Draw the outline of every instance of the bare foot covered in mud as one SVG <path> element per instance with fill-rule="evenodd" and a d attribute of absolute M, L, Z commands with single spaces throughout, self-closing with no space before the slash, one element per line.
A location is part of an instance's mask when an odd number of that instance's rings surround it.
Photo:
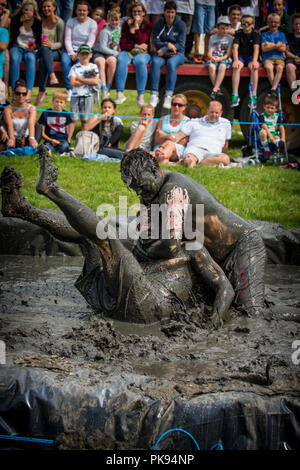
<path fill-rule="evenodd" d="M 56 181 L 58 176 L 58 169 L 53 163 L 50 154 L 49 149 L 43 144 L 38 147 L 39 158 L 40 164 L 40 174 L 38 182 L 36 188 L 37 193 L 42 194 L 47 194 L 48 190 L 52 187 L 56 185 Z"/>
<path fill-rule="evenodd" d="M 204 316 L 204 321 L 207 329 L 214 329 L 216 330 L 221 327 L 223 326 L 224 322 L 223 318 L 220 316 L 219 312 L 215 311 L 210 311 L 206 310 Z"/>
<path fill-rule="evenodd" d="M 2 200 L 2 205 L 1 209 L 4 217 L 15 217 L 21 214 L 24 214 L 26 210 L 29 206 L 29 204 L 22 194 L 20 190 L 22 186 L 22 182 L 20 173 L 11 166 L 6 166 L 2 172 L 0 184 L 1 184 Z"/>

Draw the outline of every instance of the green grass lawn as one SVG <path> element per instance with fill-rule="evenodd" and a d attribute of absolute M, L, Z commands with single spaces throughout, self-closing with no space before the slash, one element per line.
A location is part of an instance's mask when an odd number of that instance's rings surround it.
<path fill-rule="evenodd" d="M 300 227 L 300 190 L 299 185 L 300 173 L 293 170 L 282 170 L 274 166 L 262 166 L 224 169 L 201 166 L 193 169 L 187 169 L 180 166 L 167 168 L 173 171 L 179 171 L 188 175 L 205 186 L 225 205 L 238 214 L 247 219 L 265 220 L 279 223 L 289 228 L 294 227 Z M 134 192 L 129 192 L 120 177 L 119 163 L 108 163 L 90 162 L 54 155 L 54 162 L 59 168 L 59 182 L 65 189 L 95 210 L 101 203 L 109 203 L 115 206 L 118 214 L 119 196 L 128 196 L 128 206 L 139 202 Z M 0 173 L 6 164 L 16 168 L 21 173 L 23 181 L 23 193 L 34 206 L 56 208 L 49 200 L 35 192 L 35 187 L 39 173 L 38 156 L 29 157 L 0 157 Z M 138 116 L 139 109 L 136 103 L 136 91 L 126 92 L 127 100 L 123 105 L 117 107 L 117 116 Z M 240 148 L 245 142 L 239 130 L 239 126 L 235 123 L 229 154 L 233 156 L 241 156 Z M 128 139 L 131 118 L 122 118 L 125 128 L 122 144 Z M 51 107 L 52 88 L 48 93 L 46 100 L 40 108 L 46 109 Z M 94 112 L 100 112 L 99 106 L 95 106 Z M 110 95 L 115 99 L 115 90 Z M 34 89 L 34 99 L 38 90 Z"/>

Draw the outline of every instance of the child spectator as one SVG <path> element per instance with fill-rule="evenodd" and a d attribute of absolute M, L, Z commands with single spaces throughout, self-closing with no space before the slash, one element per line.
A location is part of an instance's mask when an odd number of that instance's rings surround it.
<path fill-rule="evenodd" d="M 281 79 L 285 64 L 284 60 L 286 48 L 287 40 L 284 34 L 278 30 L 280 23 L 280 16 L 274 13 L 269 15 L 268 14 L 267 23 L 270 30 L 263 33 L 261 39 L 262 59 L 264 68 L 265 68 L 271 87 L 271 92 L 276 94 L 277 86 Z"/>
<path fill-rule="evenodd" d="M 155 132 L 158 121 L 154 119 L 154 107 L 150 104 L 144 104 L 141 108 L 140 114 L 141 118 L 140 121 L 136 121 L 132 122 L 131 127 L 131 135 L 125 145 L 125 149 L 127 152 L 138 147 L 148 151 L 152 150 L 154 142 Z"/>
<path fill-rule="evenodd" d="M 86 130 L 91 130 L 99 136 L 100 140 L 100 145 L 101 153 L 105 153 L 103 151 L 103 147 L 115 148 L 119 148 L 120 141 L 123 130 L 123 125 L 122 121 L 118 116 L 114 116 L 116 109 L 116 104 L 111 98 L 107 98 L 102 101 L 101 107 L 102 109 L 102 115 L 98 116 L 95 116 L 87 123 Z"/>
<path fill-rule="evenodd" d="M 235 33 L 232 50 L 233 60 L 232 69 L 233 67 L 232 80 L 232 96 L 231 107 L 235 107 L 239 105 L 240 100 L 238 91 L 239 87 L 241 69 L 245 66 L 248 66 L 250 73 L 250 79 L 253 84 L 252 87 L 253 103 L 254 109 L 256 106 L 256 97 L 258 81 L 258 72 L 259 64 L 258 59 L 260 48 L 260 37 L 258 32 L 254 30 L 254 18 L 249 15 L 243 15 L 241 22 L 242 30 Z"/>
<path fill-rule="evenodd" d="M 51 152 L 57 152 L 61 154 L 69 151 L 70 143 L 72 135 L 71 132 L 72 127 L 71 124 L 72 122 L 71 115 L 63 112 L 67 101 L 68 95 L 67 91 L 58 89 L 54 92 L 52 101 L 53 107 L 48 110 L 43 112 L 39 119 L 38 123 L 42 125 L 42 136 L 45 140 L 45 144 Z"/>
<path fill-rule="evenodd" d="M 193 24 L 192 30 L 194 34 L 194 63 L 202 63 L 201 55 L 199 55 L 200 35 L 204 33 L 206 35 L 213 29 L 215 25 L 215 0 L 195 0 L 195 8 Z"/>
<path fill-rule="evenodd" d="M 222 16 L 218 18 L 217 25 L 218 30 L 217 34 L 212 35 L 209 41 L 208 58 L 207 65 L 210 79 L 213 85 L 213 89 L 210 96 L 214 101 L 218 95 L 221 95 L 220 88 L 225 75 L 226 69 L 230 67 L 232 61 L 231 58 L 233 38 L 228 32 L 230 22 L 227 16 Z"/>
<path fill-rule="evenodd" d="M 274 13 L 278 14 L 280 18 L 280 22 L 279 31 L 283 32 L 285 34 L 292 32 L 292 22 L 291 18 L 285 10 L 286 2 L 285 0 L 273 0 L 273 7 Z M 266 25 L 261 28 L 260 28 L 259 32 L 262 34 L 264 31 L 268 30 L 268 25 Z"/>
<path fill-rule="evenodd" d="M 107 24 L 105 18 L 105 9 L 100 6 L 98 6 L 93 10 L 92 14 L 92 18 L 97 24 L 97 32 L 96 36 L 95 43 L 98 42 L 99 36 L 101 31 L 106 25 Z"/>
<path fill-rule="evenodd" d="M 293 85 L 296 80 L 296 71 L 299 70 L 300 62 L 300 13 L 294 13 L 292 16 L 293 27 L 294 33 L 288 33 L 287 38 L 288 44 L 286 50 L 286 74 L 288 83 L 291 90 L 294 90 L 295 86 L 293 88 Z"/>
<path fill-rule="evenodd" d="M 93 59 L 98 68 L 101 82 L 101 98 L 105 100 L 109 95 L 116 69 L 117 63 L 117 57 L 119 53 L 119 46 L 121 35 L 121 16 L 119 7 L 108 12 L 107 20 L 109 24 L 100 33 L 99 41 L 95 43 Z M 105 78 L 107 73 L 107 79 Z"/>
<path fill-rule="evenodd" d="M 276 152 L 282 152 L 284 148 L 283 143 L 285 140 L 285 131 L 280 115 L 278 111 L 278 97 L 271 95 L 267 95 L 264 100 L 264 112 L 259 116 L 259 120 L 261 127 L 259 134 L 264 153 L 264 158 L 269 159 L 272 153 L 271 148 L 275 146 Z"/>
<path fill-rule="evenodd" d="M 80 62 L 72 66 L 69 75 L 70 83 L 72 87 L 72 93 L 70 107 L 71 112 L 75 114 L 72 115 L 72 134 L 79 116 L 77 113 L 83 113 L 80 117 L 82 125 L 82 130 L 86 130 L 87 122 L 90 118 L 89 114 L 93 114 L 93 97 L 90 86 L 97 85 L 99 80 L 98 69 L 96 65 L 89 62 L 92 56 L 92 50 L 86 43 L 79 46 L 77 53 Z"/>

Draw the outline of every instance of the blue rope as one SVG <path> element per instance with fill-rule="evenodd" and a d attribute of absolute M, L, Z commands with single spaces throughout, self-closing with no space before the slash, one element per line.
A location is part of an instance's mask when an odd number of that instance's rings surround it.
<path fill-rule="evenodd" d="M 186 433 L 189 437 L 191 437 L 195 444 L 198 450 L 200 450 L 200 448 L 197 442 L 193 436 L 190 433 L 183 429 L 179 428 L 175 428 L 167 431 L 159 438 L 154 447 L 153 450 L 156 450 L 156 448 L 159 443 L 163 437 L 169 433 L 174 431 L 178 431 Z"/>
<path fill-rule="evenodd" d="M 43 439 L 37 438 L 33 438 L 17 436 L 4 435 L 0 435 L 0 439 L 3 439 L 21 441 L 32 442 L 36 443 L 53 444 L 54 442 L 54 440 Z"/>

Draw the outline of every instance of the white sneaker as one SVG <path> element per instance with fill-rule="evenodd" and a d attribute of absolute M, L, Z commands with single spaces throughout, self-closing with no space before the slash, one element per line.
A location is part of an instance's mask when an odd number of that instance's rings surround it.
<path fill-rule="evenodd" d="M 137 104 L 140 108 L 141 107 L 145 104 L 144 99 L 145 98 L 137 98 Z"/>
<path fill-rule="evenodd" d="M 168 96 L 170 95 L 166 96 L 165 97 L 163 105 L 163 108 L 167 109 L 171 109 L 171 106 L 172 96 Z"/>
<path fill-rule="evenodd" d="M 102 89 L 101 95 L 101 99 L 103 100 L 107 98 L 108 98 L 110 93 L 108 89 L 104 89 L 103 91 Z"/>
<path fill-rule="evenodd" d="M 68 102 L 71 101 L 72 91 L 73 90 L 68 90 L 68 95 L 67 100 Z"/>
<path fill-rule="evenodd" d="M 115 103 L 118 105 L 123 104 L 126 100 L 127 99 L 124 95 L 119 98 L 115 99 Z"/>
<path fill-rule="evenodd" d="M 151 94 L 150 97 L 150 103 L 154 108 L 158 105 L 159 101 L 159 96 L 157 95 Z"/>

